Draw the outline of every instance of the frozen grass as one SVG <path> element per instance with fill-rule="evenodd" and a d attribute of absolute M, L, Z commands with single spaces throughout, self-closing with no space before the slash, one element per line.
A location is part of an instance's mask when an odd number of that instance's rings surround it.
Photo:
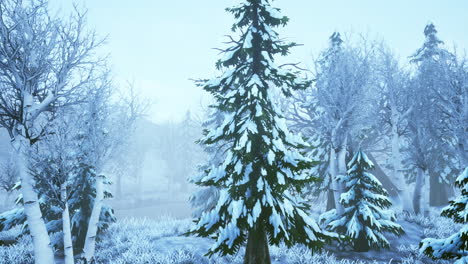
<path fill-rule="evenodd" d="M 33 263 L 33 259 L 32 254 L 33 251 L 31 238 L 27 236 L 20 238 L 17 244 L 9 246 L 0 246 L 0 264 L 24 264 Z"/>
<path fill-rule="evenodd" d="M 161 217 L 156 219 L 134 218 L 122 219 L 108 229 L 104 235 L 104 239 L 98 243 L 96 251 L 97 263 L 102 264 L 197 264 L 243 264 L 243 249 L 233 256 L 207 258 L 203 255 L 214 241 L 206 238 L 186 237 L 181 235 L 188 230 L 191 224 L 191 219 L 178 220 L 170 217 Z M 435 212 L 428 217 L 409 215 L 400 215 L 399 220 L 408 230 L 412 229 L 413 236 L 408 243 L 410 237 L 394 238 L 391 249 L 373 252 L 364 255 L 353 252 L 336 252 L 332 251 L 313 254 L 307 249 L 302 246 L 296 246 L 289 249 L 283 246 L 269 248 L 273 264 L 394 264 L 398 263 L 405 264 L 448 264 L 448 261 L 432 261 L 419 254 L 418 245 L 420 238 L 428 236 L 433 237 L 446 237 L 459 229 L 461 225 L 456 225 L 449 219 L 438 216 L 438 212 Z M 31 239 L 27 236 L 19 240 L 17 244 L 7 247 L 0 247 L 0 264 L 26 264 L 33 263 Z M 10 237 L 15 235 L 13 231 L 9 233 L 0 233 L 0 237 Z M 373 258 L 380 257 L 378 261 Z"/>
<path fill-rule="evenodd" d="M 440 210 L 432 210 L 429 216 L 416 215 L 408 214 L 402 214 L 397 217 L 408 222 L 413 223 L 418 225 L 422 228 L 423 232 L 422 238 L 430 237 L 435 238 L 444 238 L 449 236 L 457 232 L 461 229 L 462 225 L 460 224 L 454 223 L 452 219 L 445 217 L 440 216 Z"/>

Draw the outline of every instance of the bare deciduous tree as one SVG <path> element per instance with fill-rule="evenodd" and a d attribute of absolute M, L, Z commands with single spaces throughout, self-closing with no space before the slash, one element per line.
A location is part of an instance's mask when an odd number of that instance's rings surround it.
<path fill-rule="evenodd" d="M 24 205 L 33 241 L 35 262 L 43 264 L 54 263 L 54 256 L 47 230 L 39 207 L 37 194 L 34 189 L 34 180 L 28 171 L 28 159 L 30 152 L 30 147 L 42 137 L 49 121 L 49 112 L 55 112 L 58 107 L 79 102 L 86 84 L 91 83 L 95 80 L 101 59 L 94 59 L 94 52 L 102 43 L 96 36 L 94 32 L 88 32 L 85 28 L 85 14 L 76 9 L 69 20 L 49 16 L 48 0 L 34 0 L 30 1 L 12 0 L 5 0 L 0 3 L 0 126 L 7 130 L 11 138 L 13 147 L 17 156 L 18 170 L 22 183 L 22 192 L 24 200 Z"/>

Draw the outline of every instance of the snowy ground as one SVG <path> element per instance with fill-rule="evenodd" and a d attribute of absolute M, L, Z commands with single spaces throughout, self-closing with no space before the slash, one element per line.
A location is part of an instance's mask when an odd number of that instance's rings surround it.
<path fill-rule="evenodd" d="M 177 264 L 201 264 L 242 263 L 243 251 L 239 252 L 237 255 L 225 257 L 216 257 L 210 260 L 204 256 L 212 241 L 206 238 L 186 237 L 182 235 L 191 225 L 191 219 L 176 219 L 172 217 L 160 217 L 156 219 L 142 218 L 129 218 L 121 219 L 106 232 L 104 240 L 98 243 L 97 253 L 98 263 L 107 264 L 141 264 L 145 263 L 158 264 L 172 263 Z M 389 236 L 392 246 L 390 250 L 373 251 L 362 253 L 335 250 L 337 249 L 329 246 L 324 252 L 313 254 L 303 247 L 299 246 L 288 249 L 284 246 L 276 247 L 271 247 L 271 255 L 274 264 L 297 264 L 302 263 L 319 264 L 326 264 L 395 263 L 415 264 L 450 263 L 446 261 L 434 262 L 418 254 L 418 245 L 421 239 L 428 236 L 433 237 L 445 237 L 452 233 L 461 226 L 454 225 L 449 219 L 440 217 L 435 214 L 430 217 L 400 216 L 399 222 L 405 230 L 406 234 L 399 238 Z M 32 263 L 31 255 L 32 251 L 30 238 L 26 237 L 21 239 L 17 244 L 9 247 L 0 247 L 0 264 L 23 264 Z M 13 234 L 0 234 L 5 236 Z"/>

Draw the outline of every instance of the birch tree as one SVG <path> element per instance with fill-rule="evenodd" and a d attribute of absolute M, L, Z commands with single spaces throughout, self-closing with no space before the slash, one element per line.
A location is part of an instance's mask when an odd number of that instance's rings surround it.
<path fill-rule="evenodd" d="M 28 170 L 28 160 L 31 146 L 43 136 L 44 129 L 48 124 L 46 112 L 53 112 L 59 107 L 76 102 L 79 98 L 84 84 L 93 81 L 98 62 L 92 58 L 95 50 L 102 42 L 98 41 L 94 33 L 85 31 L 85 14 L 76 10 L 68 21 L 49 16 L 46 0 L 25 1 L 17 0 L 5 0 L 0 3 L 0 125 L 8 130 L 17 157 L 18 169 L 21 180 L 24 207 L 33 240 L 35 262 L 43 264 L 54 263 L 54 257 L 49 236 L 39 206 L 34 180 Z"/>
<path fill-rule="evenodd" d="M 388 49 L 382 46 L 380 54 L 380 68 L 379 75 L 381 92 L 380 99 L 380 121 L 383 128 L 389 132 L 391 148 L 391 160 L 393 176 L 392 180 L 397 188 L 398 192 L 399 200 L 402 210 L 411 213 L 413 209 L 411 197 L 411 192 L 408 187 L 403 169 L 401 147 L 404 142 L 405 136 L 408 132 L 408 116 L 413 109 L 409 94 L 411 93 L 409 82 L 409 74 L 403 71 L 397 61 Z"/>
<path fill-rule="evenodd" d="M 134 131 L 137 118 L 144 114 L 143 112 L 147 109 L 134 92 L 130 92 L 125 99 L 121 99 L 120 103 L 125 107 L 117 107 L 112 103 L 111 98 L 114 87 L 108 74 L 103 76 L 98 82 L 94 82 L 92 86 L 93 93 L 90 94 L 83 112 L 80 134 L 82 138 L 81 150 L 84 155 L 84 163 L 89 165 L 96 176 L 94 180 L 95 197 L 90 216 L 84 244 L 82 257 L 89 263 L 93 263 L 95 254 L 96 240 L 100 224 L 99 220 L 105 207 L 103 202 L 106 197 L 107 192 L 105 188 L 107 180 L 105 175 L 115 168 L 113 161 L 123 150 L 121 147 L 126 145 L 127 140 Z M 117 110 L 122 109 L 123 113 Z"/>
<path fill-rule="evenodd" d="M 63 250 L 65 258 L 64 264 L 74 264 L 74 258 L 71 227 L 71 218 L 69 202 L 71 194 L 69 185 L 73 180 L 73 176 L 76 165 L 76 152 L 74 144 L 76 144 L 74 138 L 76 135 L 73 130 L 74 126 L 72 121 L 70 120 L 71 116 L 63 111 L 59 111 L 61 118 L 55 120 L 50 124 L 48 129 L 49 133 L 37 144 L 37 149 L 33 155 L 34 162 L 30 170 L 34 172 L 35 179 L 40 178 L 43 183 L 47 183 L 46 187 L 48 189 L 48 199 L 54 200 L 61 210 L 61 222 L 63 238 Z M 48 232 L 54 232 L 55 230 L 49 228 Z M 47 214 L 49 212 L 42 212 Z"/>

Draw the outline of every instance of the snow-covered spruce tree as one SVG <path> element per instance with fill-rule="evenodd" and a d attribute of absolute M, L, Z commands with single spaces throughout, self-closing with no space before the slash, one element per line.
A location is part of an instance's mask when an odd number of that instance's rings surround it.
<path fill-rule="evenodd" d="M 200 141 L 205 145 L 212 145 L 221 142 L 227 142 L 233 145 L 227 151 L 224 161 L 210 167 L 204 176 L 197 184 L 203 186 L 216 186 L 221 188 L 220 197 L 215 208 L 201 216 L 189 233 L 217 239 L 207 254 L 234 254 L 247 241 L 244 264 L 257 264 L 270 263 L 268 247 L 270 243 L 278 245 L 282 240 L 288 247 L 300 242 L 312 249 L 318 249 L 335 235 L 321 230 L 307 212 L 309 206 L 298 196 L 291 195 L 292 190 L 300 192 L 303 185 L 316 179 L 302 172 L 312 166 L 313 162 L 302 155 L 299 149 L 307 144 L 301 138 L 291 134 L 285 124 L 285 120 L 277 106 L 273 103 L 272 88 L 279 88 L 285 96 L 291 95 L 291 89 L 306 89 L 311 83 L 298 78 L 296 72 L 277 66 L 274 62 L 274 55 L 288 55 L 288 50 L 296 44 L 282 42 L 273 28 L 286 25 L 288 18 L 280 15 L 279 9 L 273 8 L 268 0 L 246 0 L 236 7 L 226 9 L 238 19 L 232 29 L 241 33 L 240 40 L 232 40 L 232 46 L 224 51 L 225 57 L 216 64 L 224 74 L 205 83 L 204 89 L 212 94 L 216 100 L 214 107 L 226 113 L 222 125 L 210 129 Z"/>
<path fill-rule="evenodd" d="M 73 243 L 75 254 L 79 254 L 83 252 L 86 236 L 93 207 L 97 194 L 96 185 L 95 185 L 97 177 L 102 177 L 104 185 L 108 186 L 111 184 L 104 175 L 98 175 L 93 167 L 85 163 L 81 163 L 77 166 L 73 184 L 74 188 L 71 190 L 69 202 L 70 208 L 72 212 L 71 221 L 71 226 Z M 99 240 L 103 231 L 116 221 L 113 209 L 109 206 L 103 203 L 101 210 L 98 225 L 96 240 Z M 104 199 L 112 198 L 112 194 L 108 190 L 104 189 Z"/>
<path fill-rule="evenodd" d="M 452 218 L 455 222 L 465 224 L 460 231 L 447 238 L 443 239 L 425 238 L 420 244 L 420 252 L 424 253 L 434 259 L 456 259 L 455 264 L 468 264 L 468 166 L 456 180 L 455 184 L 461 188 L 461 196 L 450 202 L 450 205 L 443 209 L 441 215 Z"/>
<path fill-rule="evenodd" d="M 326 223 L 329 230 L 345 235 L 351 238 L 351 243 L 356 251 L 367 251 L 371 248 L 389 248 L 390 245 L 383 233 L 388 232 L 399 235 L 403 234 L 404 232 L 401 226 L 395 223 L 396 219 L 394 212 L 389 210 L 391 203 L 387 196 L 387 193 L 377 178 L 369 172 L 374 166 L 365 153 L 359 150 L 348 164 L 349 169 L 346 175 L 340 175 L 338 179 L 346 185 L 346 192 L 341 195 L 340 201 L 344 207 L 344 213 L 341 215 L 337 214 L 335 210 L 329 211 L 321 216 L 321 220 Z"/>

